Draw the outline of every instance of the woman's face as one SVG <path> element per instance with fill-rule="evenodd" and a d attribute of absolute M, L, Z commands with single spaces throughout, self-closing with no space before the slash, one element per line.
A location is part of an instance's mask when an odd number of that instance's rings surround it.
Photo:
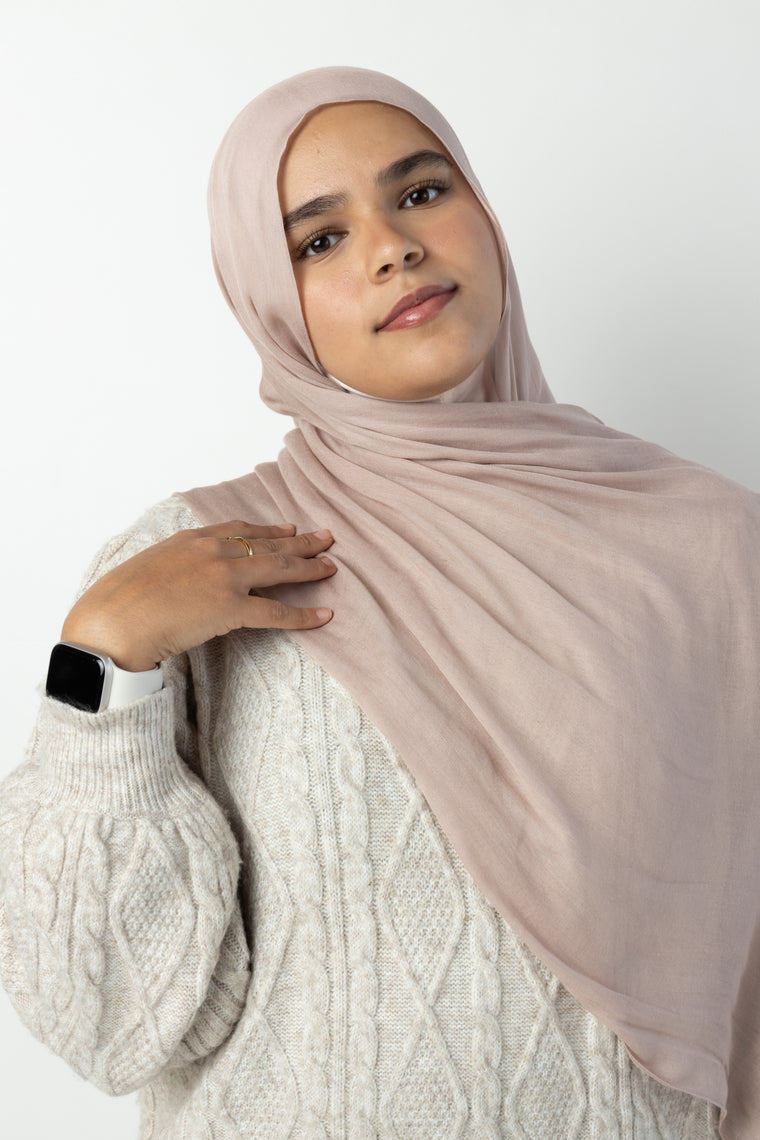
<path fill-rule="evenodd" d="M 472 190 L 437 138 L 409 113 L 381 103 L 357 102 L 325 106 L 316 111 L 292 138 L 281 163 L 279 181 L 280 202 L 303 314 L 314 350 L 324 370 L 354 389 L 387 399 L 420 400 L 440 394 L 465 380 L 485 358 L 496 337 L 502 309 L 502 271 L 492 228 Z"/>

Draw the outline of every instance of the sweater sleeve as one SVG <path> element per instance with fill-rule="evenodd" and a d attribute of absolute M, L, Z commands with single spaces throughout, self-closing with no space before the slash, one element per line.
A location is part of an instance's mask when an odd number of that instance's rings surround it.
<path fill-rule="evenodd" d="M 249 977 L 249 956 L 236 896 L 240 853 L 220 806 L 192 770 L 193 731 L 184 657 L 167 663 L 165 689 L 124 707 L 89 714 L 44 697 L 26 762 L 5 781 L 0 794 L 0 974 L 13 1004 L 31 1031 L 98 1087 L 111 1094 L 129 1093 L 147 1083 L 164 1067 L 190 1062 L 209 1053 L 226 1039 L 241 1014 Z M 87 582 L 149 543 L 165 537 L 173 509 L 184 526 L 186 508 L 164 505 L 152 527 L 144 524 L 111 545 L 91 569 Z"/>

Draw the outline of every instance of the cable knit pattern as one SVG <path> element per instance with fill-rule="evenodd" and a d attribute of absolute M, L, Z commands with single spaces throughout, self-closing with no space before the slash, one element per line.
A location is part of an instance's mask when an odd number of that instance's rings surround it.
<path fill-rule="evenodd" d="M 89 715 L 45 699 L 25 763 L 6 779 L 0 799 L 0 972 L 11 999 L 29 1028 L 87 1078 L 111 1094 L 141 1089 L 141 1140 L 659 1140 L 716 1140 L 717 1109 L 656 1082 L 633 1065 L 620 1041 L 582 1008 L 513 933 L 472 882 L 394 750 L 343 689 L 281 631 L 243 631 L 216 640 L 166 664 L 166 690 L 124 708 Z M 111 542 L 90 568 L 85 585 L 120 560 L 196 521 L 178 498 L 152 510 L 130 531 Z"/>
<path fill-rule="evenodd" d="M 594 1019 L 589 1019 L 587 1040 L 590 1059 L 588 1088 L 590 1124 L 592 1140 L 602 1140 L 609 1135 L 614 1135 L 616 1112 L 616 1075 L 613 1063 L 614 1036 L 611 1031 Z"/>
<path fill-rule="evenodd" d="M 330 725 L 336 741 L 335 772 L 340 804 L 339 824 L 344 856 L 344 878 L 347 908 L 353 919 L 346 930 L 349 983 L 350 1034 L 349 1038 L 346 1106 L 348 1135 L 359 1140 L 371 1140 L 375 1136 L 377 1031 L 375 1019 L 378 989 L 375 962 L 377 942 L 375 920 L 372 911 L 372 867 L 368 852 L 370 824 L 365 793 L 365 761 L 360 739 L 361 717 L 357 706 L 349 707 L 335 693 L 329 703 Z"/>
<path fill-rule="evenodd" d="M 472 1117 L 475 1134 L 485 1140 L 498 1140 L 501 1091 L 499 1076 L 499 1065 L 501 1057 L 501 1027 L 499 1021 L 501 998 L 501 987 L 497 966 L 499 947 L 499 930 L 496 915 L 471 881 L 468 892 L 469 927 L 473 977 L 472 988 L 473 1026 L 473 1052 L 472 1059 L 474 1074 L 472 1101 Z"/>
<path fill-rule="evenodd" d="M 395 945 L 397 959 L 406 977 L 410 1005 L 415 1012 L 400 1065 L 382 1107 L 381 1119 L 400 1135 L 429 1140 L 460 1136 L 466 1116 L 466 1104 L 456 1069 L 435 1016 L 435 1002 L 458 943 L 465 915 L 461 887 L 452 871 L 440 839 L 428 821 L 421 796 L 404 773 L 409 807 L 379 891 L 379 912 Z"/>
<path fill-rule="evenodd" d="M 327 1020 L 329 989 L 325 965 L 327 951 L 325 925 L 322 909 L 322 863 L 319 856 L 317 822 L 310 798 L 309 764 L 304 748 L 304 709 L 300 692 L 300 658 L 293 645 L 287 645 L 282 653 L 284 690 L 282 700 L 282 713 L 286 729 L 283 740 L 282 765 L 288 793 L 288 804 L 291 823 L 291 850 L 294 874 L 300 899 L 299 915 L 293 937 L 301 946 L 301 1015 L 303 1019 L 302 1054 L 303 1094 L 303 1131 L 308 1140 L 317 1140 L 325 1135 L 322 1124 L 328 1107 L 328 1092 L 325 1068 L 329 1046 L 329 1032 Z"/>

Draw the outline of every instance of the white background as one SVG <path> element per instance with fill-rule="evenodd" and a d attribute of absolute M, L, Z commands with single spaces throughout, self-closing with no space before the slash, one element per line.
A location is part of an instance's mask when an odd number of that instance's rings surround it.
<path fill-rule="evenodd" d="M 585 406 L 603 419 L 760 489 L 758 361 L 760 342 L 760 122 L 759 14 L 755 0 L 468 0 L 464 2 L 293 0 L 0 0 L 0 213 L 3 532 L 2 774 L 18 764 L 33 718 L 36 688 L 86 562 L 101 543 L 153 502 L 176 490 L 235 476 L 274 456 L 288 424 L 257 402 L 258 362 L 219 294 L 208 255 L 204 189 L 212 155 L 229 121 L 248 100 L 269 84 L 307 67 L 338 63 L 377 67 L 416 87 L 441 108 L 460 135 L 508 236 L 533 339 L 556 399 Z M 6 1140 L 134 1140 L 138 1128 L 134 1098 L 111 1100 L 85 1084 L 22 1029 L 3 994 L 0 998 L 1 1129 Z"/>

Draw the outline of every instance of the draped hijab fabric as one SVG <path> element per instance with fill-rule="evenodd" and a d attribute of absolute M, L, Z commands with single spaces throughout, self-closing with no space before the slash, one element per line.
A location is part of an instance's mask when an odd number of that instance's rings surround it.
<path fill-rule="evenodd" d="M 339 573 L 327 581 L 272 591 L 295 605 L 330 605 L 336 615 L 324 628 L 291 634 L 346 689 L 398 749 L 462 860 L 486 896 L 575 996 L 621 1037 L 635 1061 L 663 1082 L 722 1106 L 722 1136 L 736 1140 L 760 1136 L 760 786 L 758 776 L 760 637 L 760 502 L 752 492 L 654 445 L 609 428 L 581 408 L 554 403 L 528 336 L 514 273 L 500 229 L 451 127 L 422 96 L 384 74 L 352 68 L 325 68 L 296 76 L 262 94 L 235 119 L 214 161 L 209 194 L 213 257 L 225 296 L 261 356 L 263 401 L 296 420 L 278 459 L 237 480 L 183 494 L 201 521 L 296 522 L 300 530 L 329 526 Z M 309 113 L 325 103 L 374 99 L 410 112 L 440 139 L 477 193 L 499 242 L 506 286 L 503 319 L 487 364 L 489 390 L 453 403 L 372 400 L 338 386 L 317 362 L 303 322 L 275 185 L 279 164 L 290 136 Z"/>

